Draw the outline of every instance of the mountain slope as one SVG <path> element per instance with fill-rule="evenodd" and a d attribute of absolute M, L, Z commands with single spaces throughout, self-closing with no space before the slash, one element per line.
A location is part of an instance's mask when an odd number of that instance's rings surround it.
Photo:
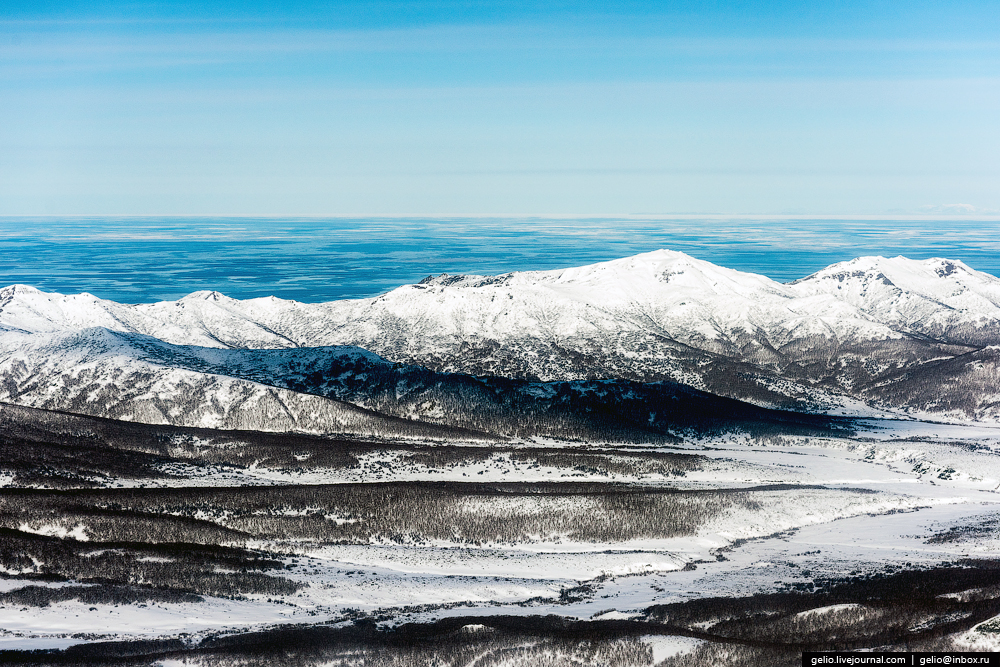
<path fill-rule="evenodd" d="M 65 334 L 20 334 L 30 340 L 11 345 L 13 336 L 0 337 L 8 349 L 0 349 L 0 401 L 146 423 L 212 428 L 352 434 L 369 436 L 478 437 L 546 437 L 622 441 L 676 440 L 676 435 L 691 432 L 702 434 L 730 430 L 814 434 L 846 431 L 850 424 L 824 417 L 772 411 L 666 382 L 645 385 L 624 380 L 535 383 L 522 380 L 437 373 L 424 368 L 394 364 L 354 347 L 301 348 L 292 350 L 232 350 L 167 344 L 154 338 L 97 329 Z"/>
<path fill-rule="evenodd" d="M 75 332 L 46 335 L 16 334 L 9 332 L 0 337 L 0 401 L 49 410 L 58 410 L 135 422 L 205 428 L 289 432 L 354 434 L 369 437 L 476 437 L 470 433 L 383 415 L 343 402 L 266 385 L 236 377 L 150 362 L 124 335 L 94 327 Z"/>
<path fill-rule="evenodd" d="M 808 277 L 790 284 L 799 294 L 833 295 L 857 308 L 862 312 L 896 329 L 922 334 L 931 338 L 952 343 L 976 346 L 995 344 L 1000 338 L 1000 280 L 990 275 L 975 271 L 958 260 L 932 259 L 920 262 L 902 258 L 865 257 L 833 265 Z"/>

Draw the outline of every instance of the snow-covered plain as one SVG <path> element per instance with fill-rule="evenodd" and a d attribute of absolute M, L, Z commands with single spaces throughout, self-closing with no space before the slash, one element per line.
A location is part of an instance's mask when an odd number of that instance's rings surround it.
<path fill-rule="evenodd" d="M 473 544 L 454 539 L 409 541 L 379 538 L 360 543 L 334 543 L 308 539 L 254 539 L 240 545 L 279 555 L 288 568 L 280 574 L 302 586 L 291 595 L 253 594 L 234 600 L 205 595 L 202 602 L 86 603 L 67 599 L 40 607 L 7 602 L 0 605 L 0 648 L 60 648 L 74 642 L 178 637 L 194 645 L 205 637 L 297 624 L 336 623 L 368 616 L 390 626 L 453 617 L 554 614 L 582 620 L 639 619 L 653 606 L 717 596 L 737 597 L 782 590 L 795 584 L 905 567 L 927 567 L 964 558 L 996 558 L 1000 551 L 1000 532 L 989 528 L 1000 520 L 1000 462 L 992 446 L 1000 441 L 1000 429 L 947 425 L 931 434 L 926 424 L 872 422 L 853 437 L 831 438 L 725 436 L 688 442 L 676 450 L 705 457 L 705 465 L 680 477 L 579 471 L 570 466 L 533 467 L 530 462 L 515 463 L 510 453 L 539 443 L 515 443 L 489 457 L 447 466 L 407 465 L 398 451 L 374 452 L 359 468 L 277 472 L 231 466 L 238 480 L 275 485 L 397 481 L 462 481 L 563 480 L 690 489 L 747 489 L 753 502 L 730 506 L 706 520 L 690 535 L 607 541 L 552 535 L 515 543 Z M 570 513 L 592 515 L 601 506 L 586 498 L 548 501 L 543 497 L 513 498 L 469 507 L 475 514 L 550 512 L 559 504 Z M 181 489 L 210 482 L 215 472 L 191 469 L 192 476 L 152 484 Z M 52 521 L 19 527 L 40 535 L 58 532 Z M 199 510 L 200 519 L 226 525 L 227 515 Z M 272 512 L 292 517 L 320 511 L 273 508 Z M 66 524 L 67 537 L 85 537 L 85 526 Z M 571 443 L 548 442 L 548 450 L 575 449 Z M 637 447 L 616 452 L 653 452 L 657 447 Z M 67 584 L 33 581 L 31 586 L 56 587 Z"/>

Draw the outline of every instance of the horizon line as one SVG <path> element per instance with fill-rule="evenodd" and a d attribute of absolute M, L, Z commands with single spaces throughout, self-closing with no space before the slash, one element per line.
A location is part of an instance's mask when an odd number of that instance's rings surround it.
<path fill-rule="evenodd" d="M 247 214 L 192 213 L 174 214 L 142 213 L 66 213 L 0 214 L 0 219 L 47 218 L 209 218 L 244 219 L 404 219 L 449 220 L 472 219 L 486 220 L 505 219 L 534 220 L 591 220 L 614 219 L 782 219 L 792 220 L 805 218 L 819 220 L 945 220 L 1000 221 L 1000 212 L 989 212 L 979 213 L 875 213 L 871 214 L 765 213 L 697 213 L 691 212 L 669 213 L 614 213 L 600 214 L 586 213 L 508 214 L 504 213 L 444 214 L 288 214 L 281 213 Z"/>

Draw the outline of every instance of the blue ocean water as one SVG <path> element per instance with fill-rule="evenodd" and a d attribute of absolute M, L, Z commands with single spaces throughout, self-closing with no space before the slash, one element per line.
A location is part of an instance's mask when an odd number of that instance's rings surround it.
<path fill-rule="evenodd" d="M 239 299 L 270 295 L 309 302 L 369 296 L 439 273 L 497 274 L 509 271 L 571 267 L 664 248 L 674 249 L 731 268 L 759 273 L 783 282 L 803 277 L 829 264 L 863 255 L 906 256 L 913 258 L 944 257 L 962 260 L 973 268 L 1000 276 L 1000 220 L 723 218 L 437 218 L 222 218 L 124 217 L 0 218 L 0 285 L 22 283 L 61 293 L 89 292 L 100 297 L 132 303 L 174 299 L 199 289 L 213 289 Z"/>

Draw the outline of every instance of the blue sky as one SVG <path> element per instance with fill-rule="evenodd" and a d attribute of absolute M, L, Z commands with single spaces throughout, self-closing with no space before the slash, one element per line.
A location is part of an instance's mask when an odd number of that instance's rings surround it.
<path fill-rule="evenodd" d="M 3 3 L 0 16 L 0 214 L 426 215 L 751 213 L 850 214 L 911 213 L 963 203 L 989 213 L 1000 210 L 1000 15 L 996 2 L 493 3 L 418 2 L 242 3 Z"/>

